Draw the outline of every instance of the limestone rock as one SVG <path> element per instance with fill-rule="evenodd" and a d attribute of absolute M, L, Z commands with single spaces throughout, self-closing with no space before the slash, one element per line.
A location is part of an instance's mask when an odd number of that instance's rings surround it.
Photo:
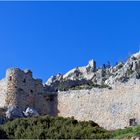
<path fill-rule="evenodd" d="M 25 110 L 27 111 L 23 111 L 24 116 L 28 117 L 39 116 L 39 113 L 34 109 L 29 107 Z"/>
<path fill-rule="evenodd" d="M 140 51 L 134 54 L 129 58 L 134 59 L 132 58 L 136 59 L 140 59 Z"/>
<path fill-rule="evenodd" d="M 74 80 L 78 79 L 79 76 L 82 75 L 82 74 L 78 67 L 73 69 L 67 73 L 63 75 L 63 79 L 67 79 L 66 80 L 68 79 L 70 80 Z"/>
<path fill-rule="evenodd" d="M 55 76 L 51 76 L 46 83 L 46 85 L 51 85 L 51 84 L 61 80 L 63 76 L 64 75 L 58 74 Z"/>
<path fill-rule="evenodd" d="M 11 106 L 7 109 L 6 114 L 6 118 L 10 119 L 21 118 L 23 117 L 22 111 L 17 107 L 15 106 Z"/>
<path fill-rule="evenodd" d="M 86 65 L 87 72 L 95 72 L 96 70 L 96 62 L 94 60 L 90 60 L 87 66 Z"/>
<path fill-rule="evenodd" d="M 71 70 L 65 74 L 63 75 L 52 76 L 46 83 L 46 85 L 47 91 L 52 92 L 58 91 L 60 89 L 59 87 L 63 86 L 65 90 L 66 89 L 71 88 L 73 86 L 77 86 L 81 85 L 86 84 L 90 81 L 92 80 L 95 75 L 96 67 L 96 62 L 94 60 L 90 60 L 88 64 L 86 65 L 88 66 L 78 67 L 77 67 Z"/>
<path fill-rule="evenodd" d="M 117 82 L 126 82 L 131 79 L 134 78 L 140 79 L 140 52 L 134 54 L 124 63 L 125 62 L 120 62 L 114 66 L 112 66 L 109 64 L 105 64 L 101 67 L 103 68 L 96 68 L 96 63 L 94 60 L 90 60 L 88 64 L 85 66 L 81 67 L 77 67 L 71 70 L 65 74 L 63 75 L 59 75 L 51 77 L 46 84 L 46 85 L 48 88 L 46 89 L 52 89 L 49 91 L 57 91 L 57 90 L 60 85 L 64 85 L 65 88 L 68 89 L 72 86 L 81 86 L 89 82 L 93 82 L 93 84 L 103 85 L 107 85 L 112 86 Z"/>

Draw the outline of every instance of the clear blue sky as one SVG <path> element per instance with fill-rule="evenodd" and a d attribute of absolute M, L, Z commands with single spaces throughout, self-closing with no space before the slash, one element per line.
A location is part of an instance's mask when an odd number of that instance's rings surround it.
<path fill-rule="evenodd" d="M 27 68 L 33 70 L 34 77 L 41 78 L 45 81 L 52 75 L 59 73 L 64 73 L 73 68 L 73 67 L 86 65 L 88 61 L 93 58 L 97 61 L 98 67 L 105 63 L 109 60 L 113 64 L 117 61 L 123 60 L 127 58 L 129 54 L 133 53 L 139 50 L 140 40 L 140 2 L 0 2 L 0 77 L 4 77 L 5 70 L 10 67 L 18 67 L 23 69 Z"/>

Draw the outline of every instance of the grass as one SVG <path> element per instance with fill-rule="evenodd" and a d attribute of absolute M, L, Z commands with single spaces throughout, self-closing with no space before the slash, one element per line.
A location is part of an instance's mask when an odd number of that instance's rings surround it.
<path fill-rule="evenodd" d="M 113 133 L 113 138 L 116 139 L 129 139 L 133 137 L 140 137 L 140 125 L 137 126 L 129 127 L 128 128 L 115 130 Z"/>

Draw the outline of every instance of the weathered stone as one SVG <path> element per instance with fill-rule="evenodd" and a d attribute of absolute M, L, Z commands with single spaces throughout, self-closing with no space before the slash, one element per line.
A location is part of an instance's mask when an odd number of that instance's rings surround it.
<path fill-rule="evenodd" d="M 140 51 L 134 54 L 129 58 L 133 59 L 131 58 L 140 59 Z"/>
<path fill-rule="evenodd" d="M 111 130 L 120 128 L 129 127 L 130 125 L 129 123 L 130 119 L 135 118 L 137 123 L 139 124 L 140 122 L 140 110 L 139 112 L 140 104 L 139 102 L 140 98 L 139 94 L 140 88 L 140 80 L 132 79 L 125 83 L 116 83 L 112 90 L 106 89 L 101 89 L 95 88 L 90 90 L 70 91 L 60 92 L 58 95 L 58 99 L 59 105 L 58 103 L 59 116 L 68 117 L 72 117 L 73 115 L 75 119 L 89 121 L 87 120 L 92 120 L 97 123 L 101 126 L 107 129 Z"/>
<path fill-rule="evenodd" d="M 6 118 L 10 119 L 21 118 L 23 117 L 22 111 L 17 107 L 15 106 L 11 106 L 7 109 L 6 114 Z"/>
<path fill-rule="evenodd" d="M 86 67 L 88 73 L 91 72 L 95 72 L 96 70 L 96 62 L 94 60 L 90 60 L 87 66 Z"/>
<path fill-rule="evenodd" d="M 25 110 L 27 111 L 23 111 L 24 116 L 29 117 L 39 116 L 39 113 L 34 109 L 29 107 Z"/>

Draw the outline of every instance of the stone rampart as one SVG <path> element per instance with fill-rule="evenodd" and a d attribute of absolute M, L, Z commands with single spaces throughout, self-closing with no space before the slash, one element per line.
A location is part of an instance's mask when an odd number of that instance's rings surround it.
<path fill-rule="evenodd" d="M 127 127 L 128 126 L 136 124 L 140 124 L 140 81 L 138 80 L 133 79 L 126 83 L 117 84 L 111 90 L 107 89 L 100 89 L 84 90 L 61 92 L 58 95 L 58 106 L 59 116 L 68 117 L 72 117 L 73 115 L 75 119 L 82 120 L 86 120 L 86 121 L 90 120 L 94 121 L 103 127 L 110 130 Z"/>

